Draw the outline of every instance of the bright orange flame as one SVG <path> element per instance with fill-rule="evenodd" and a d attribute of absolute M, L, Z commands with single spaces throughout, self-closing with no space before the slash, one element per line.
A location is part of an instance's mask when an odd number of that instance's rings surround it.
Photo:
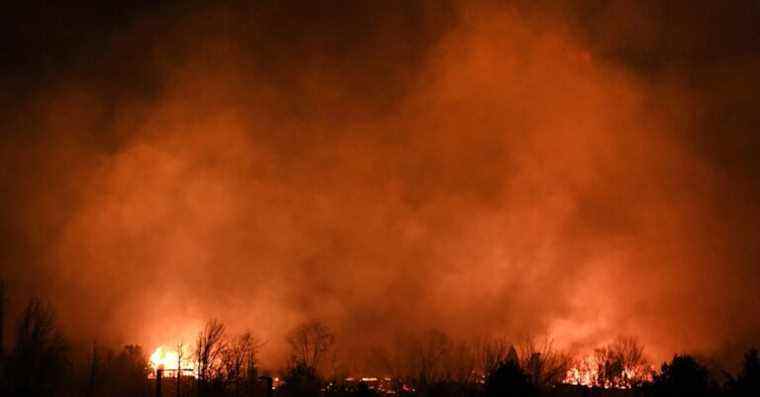
<path fill-rule="evenodd" d="M 176 376 L 180 368 L 184 376 L 195 376 L 195 363 L 191 360 L 191 356 L 187 348 L 183 346 L 181 350 L 181 356 L 179 350 L 174 350 L 164 346 L 160 346 L 150 355 L 150 361 L 151 367 L 155 370 L 161 368 L 165 370 L 169 376 Z"/>
<path fill-rule="evenodd" d="M 589 355 L 578 361 L 574 367 L 568 370 L 563 383 L 592 387 L 613 388 L 620 388 L 624 389 L 629 388 L 634 384 L 644 381 L 651 381 L 655 371 L 651 366 L 645 365 L 641 365 L 633 367 L 624 367 L 616 379 L 611 380 L 607 379 L 600 379 L 600 366 L 602 365 L 595 356 Z"/>
<path fill-rule="evenodd" d="M 567 371 L 564 383 L 587 386 L 590 387 L 596 385 L 598 377 L 598 373 L 596 360 L 594 356 L 587 356 L 578 362 L 576 366 Z"/>

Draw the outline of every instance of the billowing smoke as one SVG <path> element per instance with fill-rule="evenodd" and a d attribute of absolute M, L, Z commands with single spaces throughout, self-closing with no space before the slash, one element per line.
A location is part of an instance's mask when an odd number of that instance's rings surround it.
<path fill-rule="evenodd" d="M 332 326 L 344 348 L 360 353 L 404 330 L 437 328 L 457 337 L 504 336 L 513 339 L 547 335 L 569 350 L 587 349 L 619 335 L 635 335 L 657 359 L 679 351 L 717 352 L 758 340 L 757 192 L 748 131 L 759 121 L 746 107 L 757 82 L 740 83 L 734 74 L 751 71 L 758 61 L 750 56 L 698 68 L 678 66 L 710 51 L 689 35 L 690 46 L 671 48 L 664 16 L 634 2 L 619 1 L 603 8 L 569 6 L 422 4 L 398 2 L 349 6 L 191 6 L 142 15 L 111 31 L 105 45 L 84 49 L 24 96 L 9 98 L 14 114 L 4 113 L 9 134 L 2 144 L 4 270 L 16 308 L 32 293 L 51 299 L 74 338 L 155 345 L 193 337 L 205 319 L 216 316 L 234 329 L 250 328 L 266 341 L 265 358 L 275 362 L 283 357 L 283 334 L 301 321 L 317 318 Z"/>

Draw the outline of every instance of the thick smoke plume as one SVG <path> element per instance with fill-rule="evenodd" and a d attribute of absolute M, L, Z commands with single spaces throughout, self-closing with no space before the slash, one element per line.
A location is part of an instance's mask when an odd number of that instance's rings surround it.
<path fill-rule="evenodd" d="M 679 351 L 717 352 L 759 339 L 757 247 L 757 188 L 741 140 L 752 122 L 741 98 L 749 85 L 724 83 L 726 74 L 751 69 L 752 58 L 698 70 L 700 85 L 679 74 L 677 59 L 690 59 L 702 48 L 657 46 L 665 33 L 650 9 L 624 1 L 584 15 L 570 6 L 398 4 L 382 9 L 371 4 L 352 7 L 304 6 L 296 12 L 286 6 L 195 6 L 137 17 L 110 33 L 103 51 L 87 49 L 27 95 L 12 98 L 14 114 L 4 114 L 9 135 L 2 144 L 4 269 L 16 308 L 32 293 L 47 297 L 56 305 L 71 334 L 81 339 L 140 343 L 149 347 L 195 336 L 205 318 L 218 317 L 233 328 L 250 328 L 268 343 L 263 355 L 273 363 L 284 358 L 284 333 L 302 321 L 319 318 L 336 330 L 339 345 L 360 356 L 400 332 L 437 328 L 460 338 L 501 335 L 514 340 L 544 335 L 577 352 L 623 335 L 636 335 L 657 359 Z M 667 65 L 642 65 L 636 56 L 645 48 L 655 52 L 651 59 L 676 59 Z M 727 125 L 715 115 L 729 107 L 740 121 Z"/>

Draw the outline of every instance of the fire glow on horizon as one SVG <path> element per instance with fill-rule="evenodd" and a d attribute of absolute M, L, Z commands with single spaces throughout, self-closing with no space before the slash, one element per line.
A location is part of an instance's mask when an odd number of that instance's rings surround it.
<path fill-rule="evenodd" d="M 601 362 L 593 355 L 588 355 L 583 357 L 567 371 L 562 383 L 590 387 L 599 387 L 607 389 L 629 389 L 642 382 L 651 382 L 654 376 L 657 372 L 654 367 L 645 364 L 633 366 L 626 366 L 620 369 L 619 375 L 612 380 L 604 378 L 605 366 L 610 367 L 609 363 L 606 364 Z"/>
<path fill-rule="evenodd" d="M 79 339 L 145 345 L 152 369 L 165 368 L 167 376 L 198 371 L 190 345 L 187 364 L 181 364 L 173 342 L 190 339 L 199 318 L 222 318 L 233 330 L 250 328 L 270 343 L 261 351 L 261 363 L 282 369 L 288 358 L 285 333 L 303 319 L 324 319 L 337 332 L 341 349 L 370 352 L 379 345 L 395 353 L 398 328 L 417 335 L 434 328 L 466 341 L 496 334 L 514 342 L 524 337 L 552 337 L 565 352 L 586 352 L 618 334 L 637 335 L 655 363 L 678 351 L 730 357 L 760 329 L 760 319 L 745 302 L 753 301 L 760 276 L 751 260 L 759 233 L 751 233 L 759 209 L 745 193 L 754 191 L 746 166 L 754 161 L 739 129 L 723 148 L 708 128 L 738 98 L 752 98 L 746 85 L 722 85 L 722 72 L 705 80 L 704 93 L 681 80 L 682 73 L 641 74 L 639 58 L 629 67 L 596 46 L 616 41 L 576 31 L 576 15 L 555 15 L 547 9 L 459 3 L 450 7 L 400 6 L 393 17 L 366 5 L 335 11 L 335 18 L 303 18 L 307 28 L 268 38 L 268 27 L 292 23 L 290 14 L 244 6 L 200 7 L 168 23 L 136 23 L 123 30 L 108 51 L 93 52 L 92 70 L 69 64 L 73 74 L 57 73 L 49 88 L 20 95 L 8 124 L 19 136 L 6 140 L 2 160 L 8 186 L 22 186 L 4 195 L 10 252 L 5 263 L 10 286 L 22 286 L 9 311 L 18 312 L 24 294 L 39 291 L 56 304 L 64 333 Z M 575 383 L 592 384 L 599 374 L 575 364 L 566 377 Z M 351 356 L 351 366 L 372 368 L 371 354 Z M 355 23 L 377 19 L 378 32 Z M 723 127 L 748 126 L 733 115 Z M 723 87 L 720 98 L 705 100 L 715 87 Z M 204 20 L 230 23 L 223 31 Z M 563 366 L 554 377 L 564 378 L 569 367 Z M 95 313 L 115 313 L 103 322 Z M 172 26 L 158 36 L 155 26 Z M 134 56 L 149 47 L 151 57 Z"/>
<path fill-rule="evenodd" d="M 163 345 L 156 348 L 150 357 L 150 366 L 153 371 L 150 376 L 155 376 L 154 372 L 160 369 L 168 372 L 171 376 L 176 376 L 181 371 L 187 376 L 196 376 L 195 368 L 195 364 L 191 358 L 191 352 L 183 345 L 177 349 L 173 349 Z"/>
<path fill-rule="evenodd" d="M 657 372 L 655 368 L 649 365 L 625 366 L 614 380 L 605 380 L 603 374 L 606 368 L 604 363 L 600 363 L 597 357 L 592 354 L 585 356 L 574 362 L 573 366 L 569 368 L 560 383 L 565 384 L 589 387 L 598 387 L 606 389 L 629 389 L 642 382 L 651 382 Z M 152 353 L 149 360 L 151 371 L 148 376 L 151 380 L 156 378 L 156 372 L 160 369 L 164 371 L 164 377 L 176 378 L 181 371 L 184 376 L 197 377 L 196 365 L 192 358 L 192 352 L 186 345 L 182 345 L 177 348 L 172 348 L 165 345 L 160 345 Z M 390 377 L 361 376 L 345 378 L 346 382 L 363 382 L 374 383 L 381 379 L 385 382 L 391 382 Z M 277 388 L 280 381 L 279 377 L 275 377 L 273 388 Z M 405 385 L 405 390 L 410 386 Z"/>

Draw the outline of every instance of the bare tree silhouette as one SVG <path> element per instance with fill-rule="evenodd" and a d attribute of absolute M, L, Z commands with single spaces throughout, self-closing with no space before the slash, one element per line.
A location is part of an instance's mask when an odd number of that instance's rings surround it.
<path fill-rule="evenodd" d="M 203 329 L 199 334 L 196 340 L 196 349 L 195 354 L 196 368 L 198 380 L 198 390 L 201 395 L 208 393 L 210 381 L 217 376 L 220 369 L 220 360 L 222 353 L 226 347 L 224 338 L 225 328 L 223 324 L 215 319 L 208 320 Z"/>
<path fill-rule="evenodd" d="M 177 371 L 175 381 L 175 387 L 176 397 L 180 397 L 181 393 L 181 383 L 183 372 L 183 361 L 185 358 L 185 346 L 184 342 L 180 340 L 176 343 L 177 361 Z"/>
<path fill-rule="evenodd" d="M 318 397 L 321 393 L 321 380 L 314 367 L 307 366 L 302 362 L 296 362 L 288 368 L 284 378 L 285 385 L 278 391 L 278 395 L 283 395 L 289 397 Z"/>
<path fill-rule="evenodd" d="M 146 379 L 150 371 L 147 357 L 140 346 L 134 345 L 128 345 L 123 347 L 120 353 L 114 357 L 109 366 L 109 373 L 113 383 L 113 391 L 110 395 L 119 397 L 140 396 L 145 396 L 147 389 Z"/>
<path fill-rule="evenodd" d="M 450 342 L 448 337 L 440 331 L 434 330 L 428 330 L 424 335 L 414 334 L 397 334 L 393 345 L 385 349 L 376 349 L 374 355 L 385 370 L 394 379 L 394 388 L 398 393 L 406 386 L 411 386 L 417 389 L 426 389 L 429 385 L 444 379 L 445 375 L 443 362 L 450 349 Z"/>
<path fill-rule="evenodd" d="M 506 361 L 510 360 L 519 364 L 519 358 L 515 347 L 504 338 L 485 338 L 478 340 L 477 344 L 479 367 L 480 371 L 484 374 L 492 373 L 497 366 Z"/>
<path fill-rule="evenodd" d="M 479 342 L 469 342 L 462 340 L 453 340 L 441 331 L 432 329 L 422 334 L 398 334 L 391 346 L 375 348 L 372 353 L 373 358 L 381 370 L 392 379 L 393 392 L 400 393 L 405 390 L 415 389 L 422 393 L 431 392 L 430 388 L 436 388 L 435 393 L 441 393 L 443 389 L 458 389 L 467 388 L 478 382 L 483 352 L 487 350 Z"/>
<path fill-rule="evenodd" d="M 403 384 L 412 382 L 410 374 L 408 359 L 408 352 L 403 348 L 404 344 L 404 337 L 397 334 L 394 339 L 394 346 L 378 346 L 374 348 L 371 353 L 372 359 L 380 370 L 392 379 L 392 386 L 395 394 L 399 394 Z"/>
<path fill-rule="evenodd" d="M 148 361 L 141 348 L 134 345 L 126 345 L 118 353 L 109 348 L 98 346 L 93 348 L 94 368 L 94 381 L 88 389 L 86 394 L 96 396 L 129 397 L 146 396 L 147 386 L 147 377 L 149 372 Z"/>
<path fill-rule="evenodd" d="M 640 385 L 651 377 L 651 371 L 644 356 L 644 348 L 635 338 L 625 337 L 619 337 L 612 343 L 595 350 L 595 355 L 596 371 L 597 375 L 596 384 L 601 387 L 628 388 L 634 387 Z"/>
<path fill-rule="evenodd" d="M 477 381 L 477 374 L 479 366 L 478 345 L 474 342 L 470 342 L 463 340 L 456 340 L 451 342 L 448 352 L 443 361 L 444 373 L 445 381 L 463 385 L 468 385 Z"/>
<path fill-rule="evenodd" d="M 300 325 L 294 329 L 287 335 L 286 340 L 291 348 L 291 355 L 292 365 L 301 365 L 318 370 L 321 362 L 327 352 L 331 349 L 335 342 L 335 338 L 332 332 L 326 325 L 319 321 L 312 321 Z"/>
<path fill-rule="evenodd" d="M 18 324 L 16 339 L 10 359 L 8 380 L 13 392 L 19 395 L 32 396 L 54 395 L 59 392 L 69 371 L 68 347 L 62 335 L 57 328 L 55 313 L 51 305 L 38 299 L 32 299 L 26 307 Z"/>
<path fill-rule="evenodd" d="M 426 386 L 443 380 L 445 375 L 441 364 L 445 356 L 449 353 L 450 347 L 450 341 L 446 334 L 440 331 L 430 329 L 421 338 L 415 338 L 411 350 L 413 357 L 412 363 L 418 384 L 418 387 L 424 388 Z"/>
<path fill-rule="evenodd" d="M 257 379 L 257 354 L 263 343 L 259 341 L 249 332 L 246 332 L 226 343 L 220 355 L 220 359 L 222 382 L 226 390 L 233 396 L 239 396 L 249 394 L 255 388 Z"/>
<path fill-rule="evenodd" d="M 572 361 L 572 357 L 565 352 L 558 350 L 554 345 L 552 340 L 548 338 L 537 342 L 535 339 L 529 338 L 518 347 L 520 366 L 530 377 L 532 382 L 539 387 L 546 387 L 560 383 L 565 377 L 571 366 Z"/>

